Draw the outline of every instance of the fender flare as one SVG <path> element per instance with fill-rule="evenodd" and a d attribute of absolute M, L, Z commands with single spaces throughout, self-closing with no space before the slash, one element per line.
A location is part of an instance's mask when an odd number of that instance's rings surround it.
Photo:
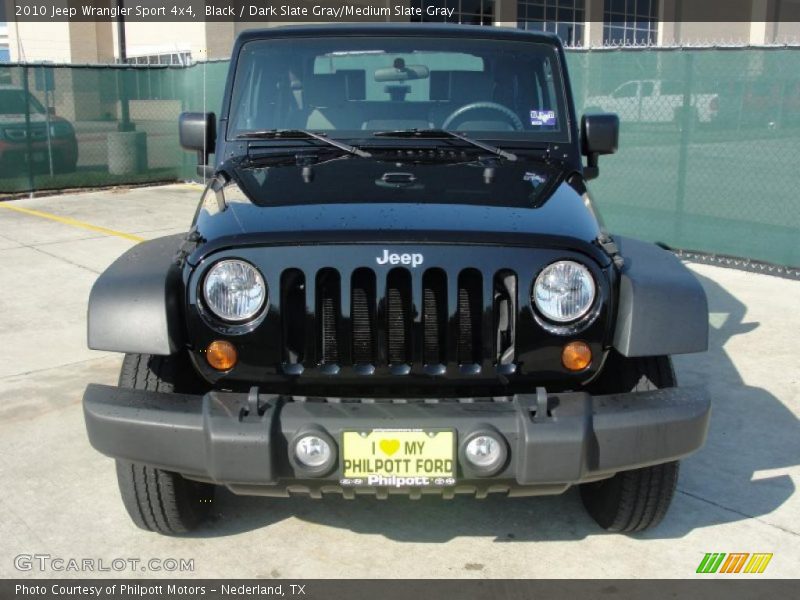
<path fill-rule="evenodd" d="M 118 352 L 163 355 L 173 354 L 184 345 L 185 339 L 182 317 L 183 287 L 180 268 L 175 258 L 186 234 L 178 234 L 142 242 L 127 251 L 106 269 L 95 282 L 90 293 L 87 318 L 88 326 L 88 345 L 90 349 Z"/>
<path fill-rule="evenodd" d="M 616 322 L 612 345 L 624 356 L 631 357 L 669 355 L 702 352 L 708 350 L 708 307 L 705 292 L 697 279 L 674 254 L 653 244 L 620 236 L 613 237 L 625 262 L 620 272 Z"/>

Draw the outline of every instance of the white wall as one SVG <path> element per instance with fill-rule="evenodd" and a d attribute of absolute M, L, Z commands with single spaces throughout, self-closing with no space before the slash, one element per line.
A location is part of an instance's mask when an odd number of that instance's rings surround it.
<path fill-rule="evenodd" d="M 207 56 L 205 22 L 187 22 L 181 23 L 159 22 L 154 23 L 129 21 L 125 23 L 126 46 L 128 56 L 170 53 L 182 51 L 190 51 L 194 61 L 206 60 Z M 114 22 L 112 37 L 115 57 L 117 45 L 117 28 Z"/>

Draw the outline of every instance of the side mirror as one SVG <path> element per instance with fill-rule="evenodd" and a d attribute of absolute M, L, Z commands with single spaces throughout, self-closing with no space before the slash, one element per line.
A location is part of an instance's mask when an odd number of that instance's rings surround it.
<path fill-rule="evenodd" d="M 180 145 L 185 149 L 197 152 L 198 174 L 205 174 L 209 155 L 213 153 L 216 140 L 216 128 L 215 115 L 212 111 L 207 113 L 185 112 L 179 116 L 179 137 Z"/>
<path fill-rule="evenodd" d="M 56 111 L 55 107 L 51 106 L 48 106 L 47 109 L 47 114 L 51 117 L 55 117 L 56 115 Z"/>
<path fill-rule="evenodd" d="M 595 179 L 599 174 L 598 159 L 599 155 L 613 154 L 618 150 L 619 128 L 619 117 L 613 113 L 597 113 L 583 116 L 581 122 L 581 134 L 582 152 L 587 158 L 587 164 L 584 170 L 585 179 Z"/>

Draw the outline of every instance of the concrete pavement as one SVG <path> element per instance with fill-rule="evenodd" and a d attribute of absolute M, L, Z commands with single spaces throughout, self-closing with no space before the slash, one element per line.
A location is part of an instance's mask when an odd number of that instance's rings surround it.
<path fill-rule="evenodd" d="M 705 448 L 684 462 L 675 501 L 665 521 L 655 531 L 632 536 L 605 534 L 585 515 L 576 492 L 536 499 L 442 500 L 285 500 L 237 497 L 223 490 L 218 496 L 211 524 L 190 537 L 168 538 L 136 530 L 124 512 L 116 487 L 113 462 L 93 451 L 86 439 L 79 402 L 87 382 L 115 383 L 121 357 L 85 349 L 85 312 L 89 290 L 98 273 L 136 241 L 180 231 L 189 224 L 200 191 L 196 187 L 178 185 L 66 195 L 14 201 L 11 205 L 65 218 L 61 221 L 0 207 L 0 454 L 0 576 L 86 576 L 76 572 L 18 572 L 13 559 L 20 554 L 48 554 L 53 557 L 100 559 L 108 566 L 114 558 L 192 559 L 195 571 L 179 573 L 129 571 L 94 573 L 104 576 L 280 577 L 284 578 L 331 577 L 555 577 L 692 577 L 705 552 L 770 552 L 775 554 L 763 577 L 794 577 L 800 558 L 800 504 L 796 490 L 800 475 L 800 369 L 795 344 L 800 325 L 800 282 L 702 265 L 691 265 L 709 293 L 712 348 L 707 354 L 677 358 L 676 369 L 681 384 L 708 384 L 715 398 L 711 429 Z"/>

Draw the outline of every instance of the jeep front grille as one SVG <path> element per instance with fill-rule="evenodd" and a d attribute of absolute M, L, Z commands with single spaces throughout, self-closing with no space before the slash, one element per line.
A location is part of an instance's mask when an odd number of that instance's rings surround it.
<path fill-rule="evenodd" d="M 353 363 L 357 365 L 365 365 L 372 364 L 375 358 L 375 282 L 375 275 L 372 271 L 361 269 L 354 274 L 352 281 L 351 300 L 351 313 L 353 336 Z"/>
<path fill-rule="evenodd" d="M 465 374 L 478 374 L 494 367 L 506 375 L 514 371 L 517 306 L 517 277 L 512 271 L 502 270 L 488 276 L 473 268 L 463 269 L 454 276 L 439 268 L 422 270 L 397 267 L 385 273 L 362 267 L 349 274 L 329 267 L 310 274 L 294 269 L 285 269 L 280 279 L 280 312 L 283 343 L 283 371 L 297 376 L 307 369 L 318 368 L 327 374 L 339 374 L 341 367 L 352 367 L 356 373 L 370 374 L 381 368 L 399 376 L 413 372 L 441 375 L 454 368 Z"/>
<path fill-rule="evenodd" d="M 335 365 L 339 363 L 339 347 L 338 332 L 340 309 L 340 280 L 338 272 L 332 269 L 324 269 L 317 274 L 317 314 L 320 318 L 319 333 L 319 350 L 320 362 L 324 365 Z"/>

